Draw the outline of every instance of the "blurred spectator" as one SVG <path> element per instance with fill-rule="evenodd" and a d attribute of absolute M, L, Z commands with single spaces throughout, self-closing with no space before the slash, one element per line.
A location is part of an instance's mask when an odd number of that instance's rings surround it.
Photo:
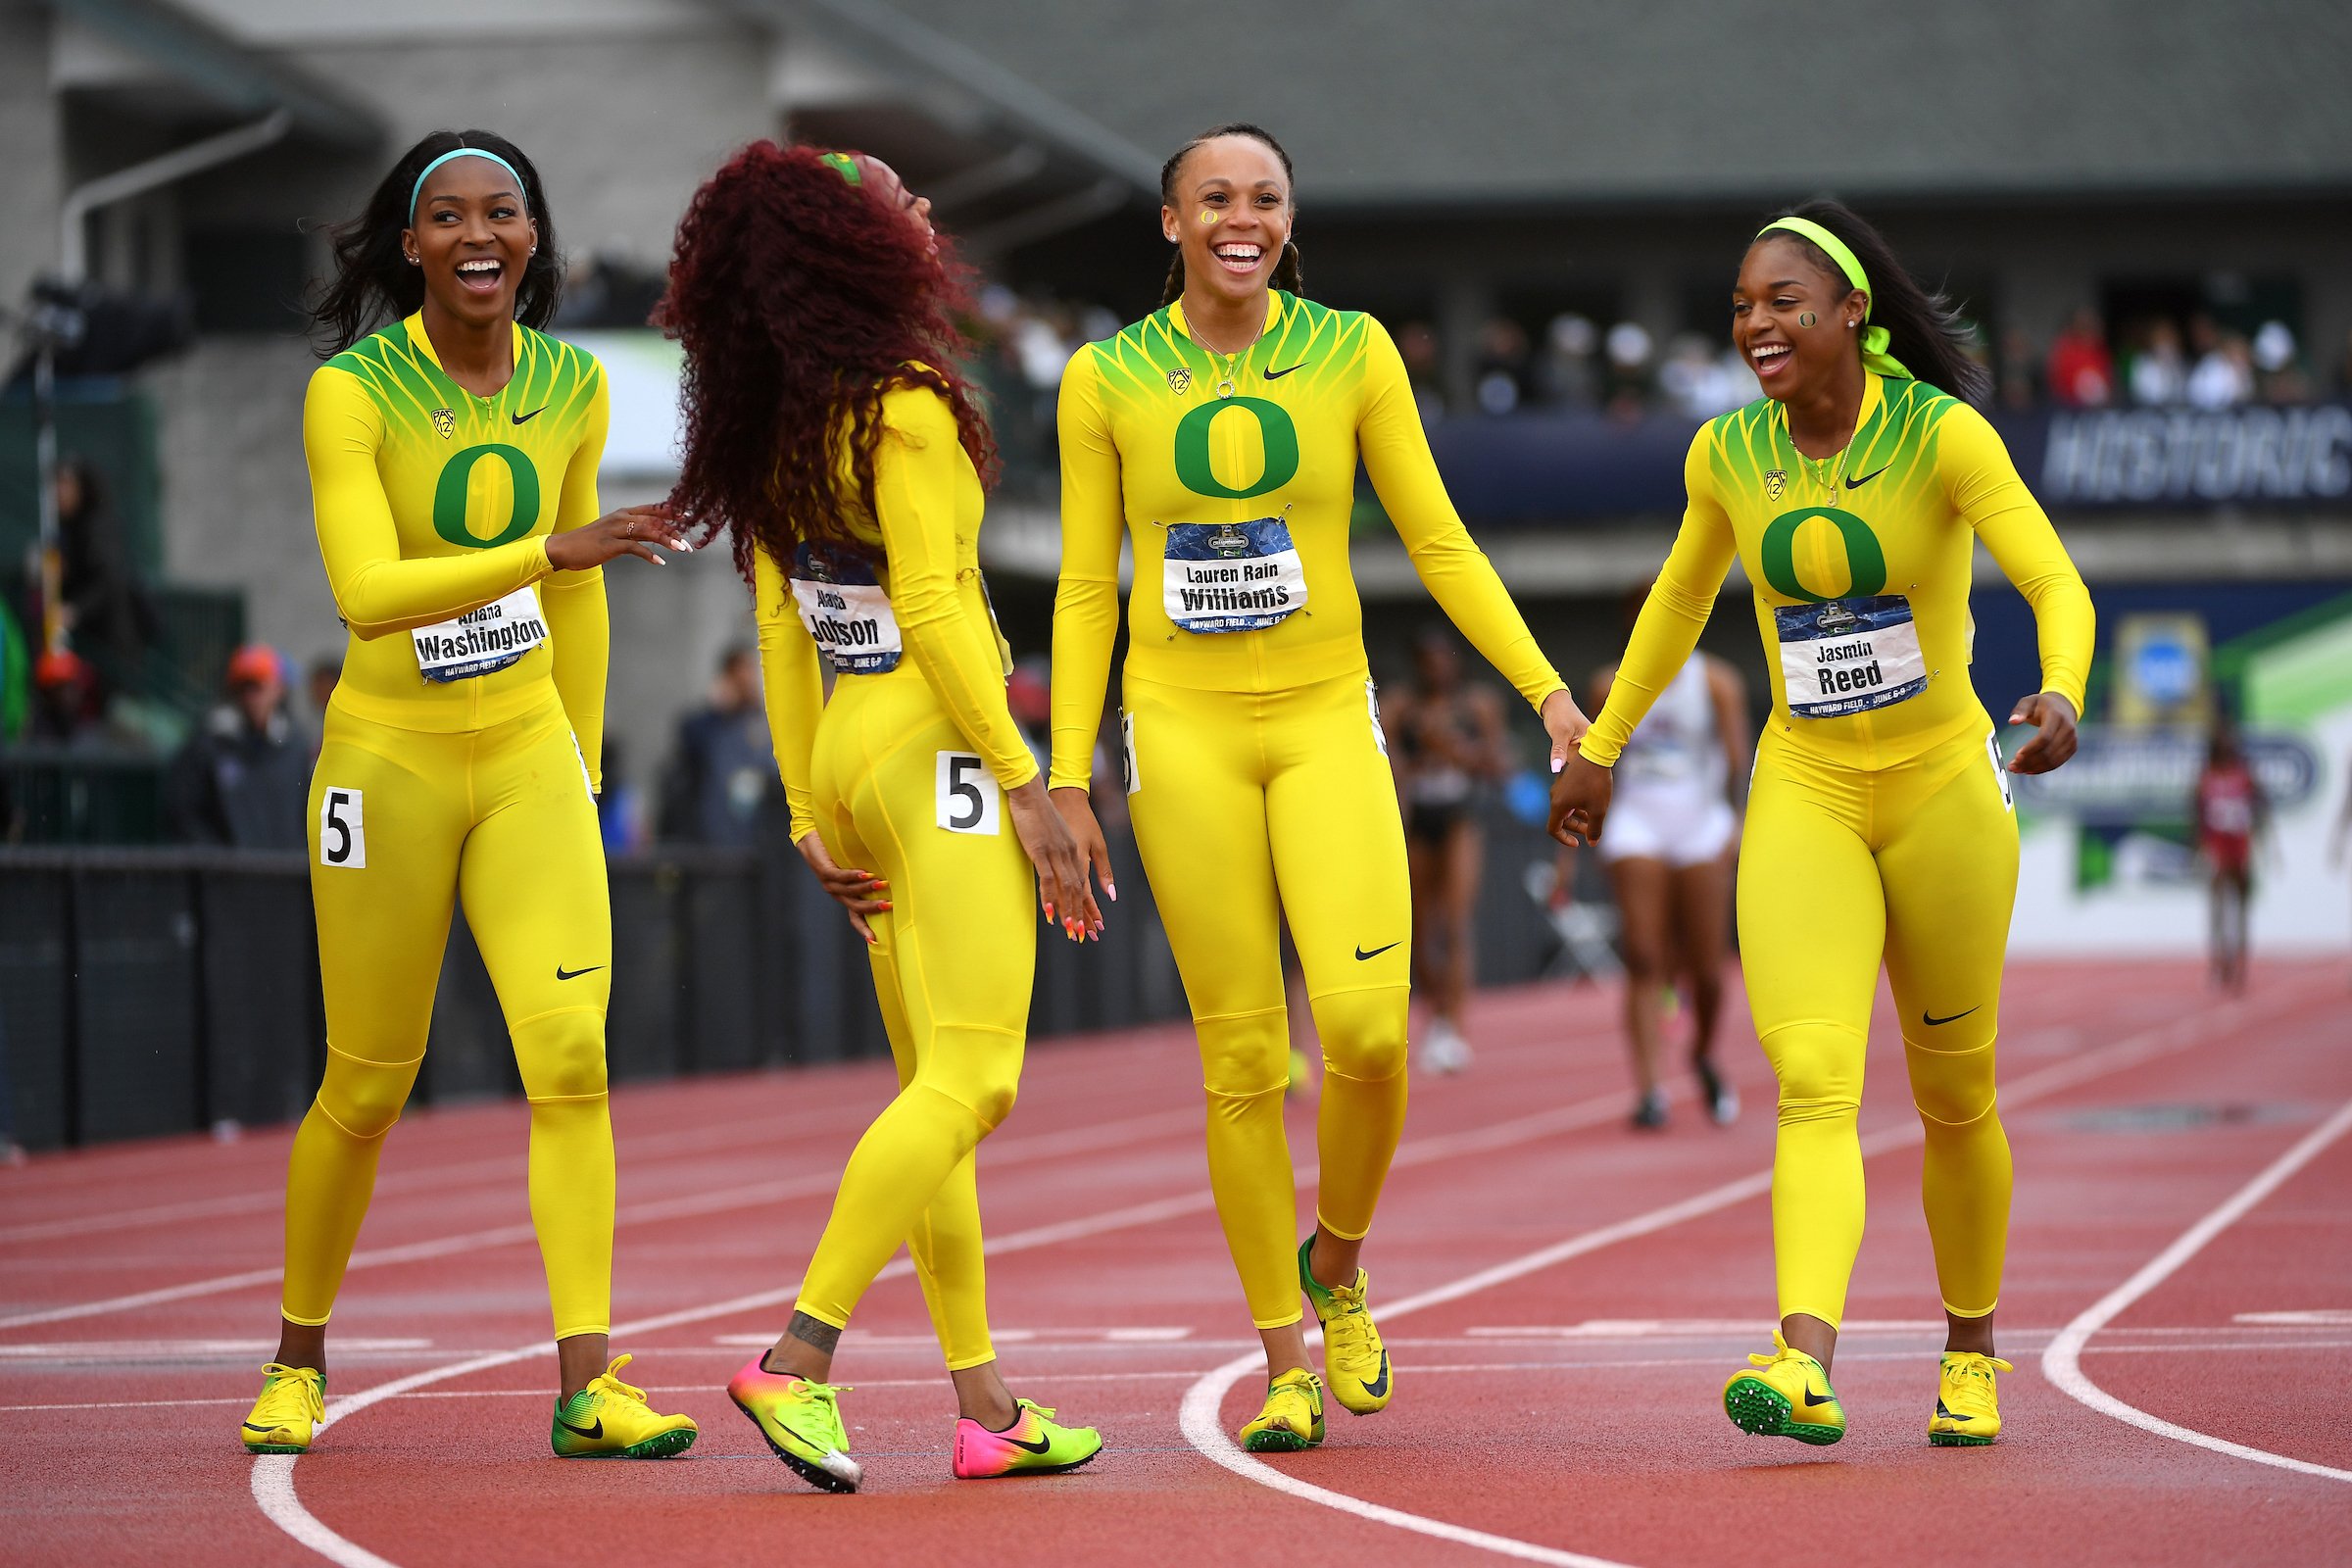
<path fill-rule="evenodd" d="M 1438 337 L 1427 322 L 1416 320 L 1405 322 L 1396 332 L 1396 344 L 1417 405 L 1425 424 L 1433 423 L 1444 416 L 1445 406 L 1442 379 L 1442 357 Z"/>
<path fill-rule="evenodd" d="M 2063 407 L 2093 408 L 2106 406 L 2116 400 L 2116 369 L 2101 318 L 2088 306 L 2078 308 L 2065 330 L 2054 340 L 2045 366 L 2046 390 L 2052 401 Z"/>
<path fill-rule="evenodd" d="M 1658 368 L 1658 390 L 1678 412 L 1702 420 L 1740 407 L 1760 395 L 1760 388 L 1744 359 L 1736 353 L 1718 354 L 1704 335 L 1689 332 L 1676 338 Z"/>
<path fill-rule="evenodd" d="M 1051 661 L 1048 657 L 1033 655 L 1018 660 L 1006 680 L 1007 707 L 1028 747 L 1042 768 L 1051 765 L 1051 710 L 1050 690 Z"/>
<path fill-rule="evenodd" d="M 625 754 L 619 742 L 608 733 L 603 743 L 600 767 L 602 787 L 596 801 L 602 841 L 608 853 L 622 853 L 642 848 L 646 839 L 644 813 L 640 791 L 628 778 L 625 765 Z"/>
<path fill-rule="evenodd" d="M 557 326 L 571 328 L 626 328 L 646 325 L 666 285 L 664 272 L 636 266 L 619 248 L 598 249 L 585 259 L 573 258 L 567 271 L 556 319 Z"/>
<path fill-rule="evenodd" d="M 1481 329 L 1474 384 L 1476 401 L 1480 410 L 1489 415 L 1504 415 L 1516 411 L 1523 397 L 1522 375 L 1527 366 L 1528 346 L 1525 333 L 1516 322 L 1506 318 L 1496 317 L 1489 319 Z"/>
<path fill-rule="evenodd" d="M 1622 321 L 1609 328 L 1605 341 L 1608 364 L 1608 408 L 1612 416 L 1622 418 L 1640 417 L 1649 392 L 1649 365 L 1653 346 L 1650 334 L 1637 322 Z"/>
<path fill-rule="evenodd" d="M 762 706 L 758 664 L 750 649 L 737 644 L 723 654 L 705 708 L 687 714 L 680 722 L 662 804 L 661 826 L 665 839 L 709 845 L 747 848 L 755 845 L 760 805 L 777 774 Z"/>
<path fill-rule="evenodd" d="M 166 836 L 176 842 L 260 850 L 302 850 L 306 847 L 311 752 L 284 705 L 287 691 L 279 657 L 266 645 L 248 644 L 231 656 L 226 678 L 227 700 L 213 710 L 174 759 L 164 784 Z"/>
<path fill-rule="evenodd" d="M 131 562 L 127 543 L 96 467 L 83 458 L 70 456 L 61 461 L 55 476 L 54 490 L 59 522 L 62 576 L 60 615 L 72 646 L 90 662 L 98 703 L 135 678 L 146 648 L 155 641 L 160 626 L 156 610 Z"/>
<path fill-rule="evenodd" d="M 1602 382 L 1593 362 L 1600 334 L 1590 318 L 1572 312 L 1554 316 L 1546 330 L 1544 349 L 1535 372 L 1537 394 L 1544 403 L 1558 408 L 1589 409 L 1599 406 Z"/>
<path fill-rule="evenodd" d="M 2192 407 L 2209 411 L 2225 410 L 2240 406 L 2252 400 L 2255 388 L 2251 353 L 2244 338 L 2235 333 L 2222 333 L 2209 317 L 2199 316 L 2191 322 L 2191 341 L 2197 356 L 2185 383 L 2185 398 Z"/>
<path fill-rule="evenodd" d="M 2131 358 L 2128 373 L 2132 401 L 2141 406 L 2156 407 L 2178 404 L 2185 397 L 2187 367 L 2179 330 L 2171 320 L 2159 317 L 2146 323 L 2138 350 Z"/>
<path fill-rule="evenodd" d="M 42 653 L 33 662 L 31 714 L 26 736 L 33 741 L 81 749 L 103 746 L 107 737 L 100 719 L 97 677 L 86 660 L 69 651 Z"/>
<path fill-rule="evenodd" d="M 2032 340 L 2021 330 L 2012 327 L 2001 335 L 1999 355 L 1995 367 L 1995 385 L 2000 403 L 2009 410 L 2034 408 L 2039 398 L 2036 359 Z"/>
<path fill-rule="evenodd" d="M 2251 342 L 2251 356 L 2257 383 L 2257 393 L 2263 402 L 2275 405 L 2293 405 L 2310 401 L 2312 388 L 2299 360 L 2294 332 L 2283 322 L 2276 319 L 2262 323 Z"/>

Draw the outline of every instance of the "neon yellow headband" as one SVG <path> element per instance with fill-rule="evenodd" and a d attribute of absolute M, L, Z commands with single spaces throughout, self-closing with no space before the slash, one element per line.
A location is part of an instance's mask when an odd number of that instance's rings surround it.
<path fill-rule="evenodd" d="M 841 152 L 825 152 L 820 155 L 820 161 L 835 171 L 851 186 L 862 185 L 862 173 L 852 156 Z"/>
<path fill-rule="evenodd" d="M 1875 298 L 1867 272 L 1848 245 L 1822 224 L 1801 217 L 1787 217 L 1768 224 L 1756 234 L 1758 239 L 1776 230 L 1786 230 L 1807 239 L 1831 258 L 1841 270 L 1852 288 L 1863 293 L 1866 299 L 1864 320 L 1867 324 Z M 1869 325 L 1863 333 L 1861 344 L 1864 367 L 1879 374 L 1908 379 L 1917 379 L 1889 351 L 1890 333 L 1885 326 Z"/>

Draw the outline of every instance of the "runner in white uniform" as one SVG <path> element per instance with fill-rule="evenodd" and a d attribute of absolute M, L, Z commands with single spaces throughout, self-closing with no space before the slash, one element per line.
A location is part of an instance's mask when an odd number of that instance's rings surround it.
<path fill-rule="evenodd" d="M 1608 831 L 1595 847 L 1610 874 L 1620 914 L 1626 978 L 1626 1024 L 1638 1088 L 1634 1126 L 1652 1130 L 1666 1125 L 1666 1102 L 1658 1082 L 1662 994 L 1680 979 L 1692 1016 L 1691 1061 L 1712 1120 L 1727 1126 L 1739 1112 L 1737 1095 L 1716 1070 L 1711 1053 L 1720 1010 L 1738 820 L 1728 790 L 1735 763 L 1744 773 L 1750 742 L 1741 681 L 1729 663 L 1694 653 L 1636 728 L 1619 760 Z M 1598 675 L 1596 690 L 1604 702 L 1615 666 Z"/>

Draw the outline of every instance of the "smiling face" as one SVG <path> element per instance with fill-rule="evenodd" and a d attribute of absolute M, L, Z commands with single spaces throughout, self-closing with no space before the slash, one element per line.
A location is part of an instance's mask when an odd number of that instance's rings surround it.
<path fill-rule="evenodd" d="M 1188 287 L 1240 304 L 1264 293 L 1292 229 L 1294 215 L 1289 182 L 1276 152 L 1253 136 L 1228 135 L 1204 141 L 1186 156 L 1175 176 L 1175 204 L 1162 209 L 1163 235 L 1182 249 Z"/>
<path fill-rule="evenodd" d="M 429 302 L 461 321 L 477 325 L 514 318 L 515 297 L 538 237 L 518 180 L 500 164 L 486 158 L 461 157 L 442 165 L 426 177 L 416 206 L 412 225 L 402 236 L 403 251 L 421 268 Z"/>
<path fill-rule="evenodd" d="M 1733 298 L 1733 339 L 1770 397 L 1786 402 L 1840 372 L 1846 363 L 1859 364 L 1860 324 L 1869 304 L 1867 295 L 1826 275 L 1809 248 L 1788 237 L 1771 234 L 1750 246 L 1740 270 Z"/>
<path fill-rule="evenodd" d="M 871 155 L 858 154 L 853 157 L 862 177 L 858 188 L 889 209 L 899 212 L 919 228 L 933 256 L 938 252 L 936 231 L 930 220 L 930 201 L 909 191 L 892 167 Z"/>

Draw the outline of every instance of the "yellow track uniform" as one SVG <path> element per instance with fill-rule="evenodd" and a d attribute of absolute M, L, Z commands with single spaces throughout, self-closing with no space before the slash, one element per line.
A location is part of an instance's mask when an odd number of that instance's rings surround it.
<path fill-rule="evenodd" d="M 1377 320 L 1274 292 L 1259 342 L 1231 361 L 1194 342 L 1177 304 L 1079 352 L 1066 368 L 1059 399 L 1063 534 L 1054 651 L 1052 786 L 1086 786 L 1119 618 L 1118 566 L 1123 535 L 1135 559 L 1123 706 L 1128 791 L 1141 853 L 1183 977 L 1202 1051 L 1212 1189 L 1253 1318 L 1262 1329 L 1300 1319 L 1293 1175 L 1281 1117 L 1289 1055 L 1276 920 L 1286 911 L 1301 959 L 1326 1065 L 1318 1127 L 1321 1223 L 1338 1237 L 1365 1236 L 1403 1122 L 1411 929 L 1404 840 L 1368 672 L 1347 545 L 1359 457 L 1432 596 L 1532 705 L 1563 686 L 1445 494 L 1396 348 Z"/>
<path fill-rule="evenodd" d="M 948 1365 L 956 1370 L 992 1360 L 972 1151 L 1011 1110 L 1021 1068 L 1035 965 L 1036 881 L 1002 797 L 1039 772 L 1005 702 L 1006 656 L 976 564 L 984 493 L 945 398 L 926 387 L 886 392 L 873 476 L 879 518 L 852 520 L 863 550 L 804 546 L 793 564 L 755 554 L 756 599 L 767 709 L 796 842 L 815 831 L 836 862 L 883 877 L 893 909 L 867 917 L 876 940 L 867 953 L 903 1089 L 863 1134 L 843 1174 L 832 1215 L 808 1268 L 796 1309 L 839 1328 L 902 1242 L 912 1254 Z M 830 702 L 824 697 L 817 659 L 821 643 L 837 671 Z M 856 494 L 845 456 L 845 493 Z"/>
<path fill-rule="evenodd" d="M 600 751 L 609 637 L 602 570 L 551 574 L 544 540 L 599 516 L 596 477 L 609 420 L 605 375 L 591 356 L 516 324 L 514 377 L 495 398 L 475 398 L 445 376 L 416 316 L 357 343 L 313 373 L 303 425 L 320 551 L 338 610 L 353 634 L 312 784 L 310 849 L 329 1052 L 322 1086 L 294 1142 L 289 1174 L 283 1315 L 298 1324 L 325 1323 L 371 1194 L 382 1139 L 399 1115 L 422 1058 L 454 901 L 460 898 L 499 996 L 531 1109 L 529 1187 L 558 1337 L 608 1331 L 614 1175 L 603 1049 L 612 951 L 608 887 L 588 762 Z"/>
<path fill-rule="evenodd" d="M 1773 1203 L 1780 1309 L 1838 1323 L 1864 1222 L 1863 1175 L 1856 1127 L 1869 1016 L 1883 958 L 1899 1012 L 1913 1096 L 1927 1131 L 1923 1194 L 1945 1307 L 1961 1317 L 1989 1314 L 1998 1298 L 2011 1188 L 2010 1152 L 1995 1110 L 1993 1046 L 2018 858 L 2016 823 L 1990 722 L 1969 682 L 1972 548 L 1981 541 L 2035 612 L 2044 687 L 2080 709 L 2092 647 L 2093 610 L 2081 578 L 1989 424 L 1973 409 L 1920 382 L 1869 375 L 1853 440 L 1838 458 L 1813 463 L 1792 448 L 1783 406 L 1766 398 L 1713 420 L 1695 435 L 1687 460 L 1688 512 L 1583 754 L 1605 766 L 1691 651 L 1736 550 L 1751 582 L 1767 658 L 1779 665 L 1772 716 L 1759 745 L 1739 869 L 1739 924 L 1751 1011 L 1781 1090 Z"/>

